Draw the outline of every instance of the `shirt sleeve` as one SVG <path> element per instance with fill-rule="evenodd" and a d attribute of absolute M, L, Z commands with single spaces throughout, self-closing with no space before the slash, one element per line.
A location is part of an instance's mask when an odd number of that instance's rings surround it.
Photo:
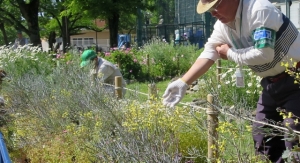
<path fill-rule="evenodd" d="M 107 80 L 114 72 L 114 69 L 112 67 L 105 65 L 102 64 L 99 69 L 98 71 L 98 75 L 99 73 L 101 77 L 100 79 L 102 83 L 103 82 Z"/>
<path fill-rule="evenodd" d="M 220 21 L 217 21 L 214 26 L 214 29 L 210 37 L 205 45 L 204 49 L 200 56 L 197 58 L 205 58 L 210 59 L 214 61 L 217 61 L 215 60 L 220 59 L 219 55 L 217 53 L 216 48 L 217 46 L 225 43 L 224 35 L 222 33 L 221 29 L 224 29 L 220 27 L 221 23 Z"/>
<path fill-rule="evenodd" d="M 251 15 L 250 20 L 250 25 L 251 35 L 254 46 L 242 49 L 235 49 L 231 48 L 227 53 L 228 60 L 231 60 L 241 65 L 258 65 L 267 63 L 271 62 L 274 58 L 274 49 L 276 38 L 276 33 L 281 26 L 283 22 L 282 15 L 278 10 L 270 9 L 265 8 L 258 11 Z"/>

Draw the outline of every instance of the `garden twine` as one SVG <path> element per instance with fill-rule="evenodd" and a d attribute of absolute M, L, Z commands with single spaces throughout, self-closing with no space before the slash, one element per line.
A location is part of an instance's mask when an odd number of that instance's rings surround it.
<path fill-rule="evenodd" d="M 216 111 L 207 111 L 207 108 L 197 106 L 184 103 L 179 102 L 181 103 L 179 104 L 193 108 L 204 110 L 206 111 L 206 113 L 211 115 L 212 114 L 218 114 L 220 113 L 231 116 L 235 118 L 237 118 L 233 114 L 222 111 L 219 109 Z M 257 121 L 248 117 L 241 116 L 238 118 L 242 118 L 242 119 L 257 123 L 261 124 L 275 128 L 280 129 L 286 131 L 290 131 L 286 128 L 271 124 L 261 121 Z M 137 93 L 148 96 L 148 94 L 134 90 L 127 88 L 123 88 L 129 91 Z M 294 133 L 300 134 L 300 131 L 293 130 Z M 114 86 L 109 84 L 103 83 L 105 85 L 112 86 Z M 116 89 L 120 89 L 123 87 L 117 87 L 119 88 L 114 88 Z M 215 107 L 217 108 L 216 105 Z"/>

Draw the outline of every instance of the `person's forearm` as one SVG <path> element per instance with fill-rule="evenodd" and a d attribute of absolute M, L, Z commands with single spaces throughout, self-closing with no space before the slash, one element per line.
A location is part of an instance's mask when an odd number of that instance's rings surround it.
<path fill-rule="evenodd" d="M 196 80 L 201 76 L 208 71 L 208 70 L 214 63 L 214 61 L 209 59 L 202 58 L 198 58 L 192 66 L 188 71 L 187 74 L 186 72 L 182 78 L 187 84 L 191 84 L 192 82 Z"/>

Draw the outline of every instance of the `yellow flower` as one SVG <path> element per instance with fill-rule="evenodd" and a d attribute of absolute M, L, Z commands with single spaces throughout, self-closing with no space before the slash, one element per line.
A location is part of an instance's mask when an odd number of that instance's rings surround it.
<path fill-rule="evenodd" d="M 294 62 L 293 65 L 293 67 L 296 67 L 297 63 L 298 62 Z"/>
<path fill-rule="evenodd" d="M 289 67 L 289 66 L 288 62 L 283 65 L 287 68 Z"/>
<path fill-rule="evenodd" d="M 295 118 L 294 122 L 296 126 L 298 123 L 299 123 L 297 118 L 296 120 Z"/>
<path fill-rule="evenodd" d="M 252 130 L 252 126 L 251 125 L 247 125 L 246 128 L 248 132 L 251 132 Z"/>
<path fill-rule="evenodd" d="M 288 118 L 291 118 L 293 114 L 291 113 L 293 112 L 289 112 L 288 114 Z"/>
<path fill-rule="evenodd" d="M 211 149 L 216 149 L 215 145 L 213 145 L 212 144 Z"/>
<path fill-rule="evenodd" d="M 69 115 L 68 112 L 64 112 L 62 115 L 62 118 L 65 118 Z"/>

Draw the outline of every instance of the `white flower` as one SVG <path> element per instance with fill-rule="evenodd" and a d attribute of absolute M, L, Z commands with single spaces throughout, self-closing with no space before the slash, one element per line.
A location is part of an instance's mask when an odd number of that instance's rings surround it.
<path fill-rule="evenodd" d="M 236 75 L 234 73 L 231 77 L 232 79 L 236 79 Z"/>
<path fill-rule="evenodd" d="M 227 73 L 223 73 L 221 76 L 221 79 L 224 79 L 227 75 Z"/>
<path fill-rule="evenodd" d="M 197 84 L 202 86 L 206 84 L 205 80 L 203 79 L 201 79 L 197 82 L 199 83 Z"/>
<path fill-rule="evenodd" d="M 256 79 L 258 82 L 261 81 L 262 78 L 258 76 L 257 75 Z"/>
<path fill-rule="evenodd" d="M 252 92 L 248 90 L 245 92 L 249 94 Z"/>
<path fill-rule="evenodd" d="M 233 71 L 233 69 L 231 68 L 226 72 L 228 73 Z"/>
<path fill-rule="evenodd" d="M 226 81 L 225 84 L 229 84 L 230 82 L 231 81 Z"/>
<path fill-rule="evenodd" d="M 219 90 L 221 87 L 220 83 L 217 87 Z"/>
<path fill-rule="evenodd" d="M 248 87 L 251 87 L 253 84 L 252 83 L 248 83 Z"/>

